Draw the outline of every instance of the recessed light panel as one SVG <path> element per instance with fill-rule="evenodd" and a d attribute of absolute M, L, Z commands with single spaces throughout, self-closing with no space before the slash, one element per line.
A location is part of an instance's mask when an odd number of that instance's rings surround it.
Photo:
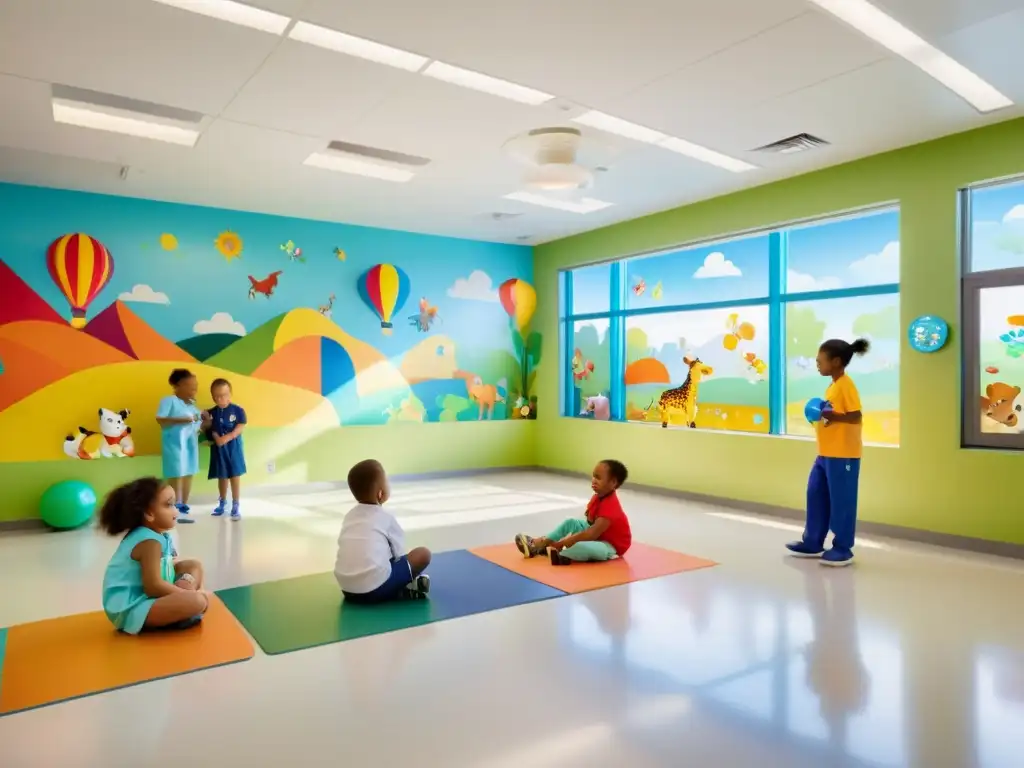
<path fill-rule="evenodd" d="M 282 34 L 291 22 L 290 18 L 232 0 L 152 0 L 158 3 L 223 21 L 277 35 Z"/>
<path fill-rule="evenodd" d="M 412 72 L 418 72 L 430 60 L 423 56 L 317 25 L 299 21 L 289 33 L 288 37 L 294 40 L 362 59 Z"/>

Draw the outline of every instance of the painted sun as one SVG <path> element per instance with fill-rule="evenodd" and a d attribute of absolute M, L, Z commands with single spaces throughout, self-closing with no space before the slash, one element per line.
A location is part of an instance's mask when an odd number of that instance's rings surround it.
<path fill-rule="evenodd" d="M 236 233 L 229 231 L 224 231 L 219 234 L 214 242 L 217 249 L 225 258 L 228 262 L 241 256 L 243 248 L 243 242 L 240 236 Z"/>
<path fill-rule="evenodd" d="M 164 233 L 160 235 L 159 241 L 163 250 L 168 251 L 175 251 L 178 247 L 178 241 L 174 234 Z"/>

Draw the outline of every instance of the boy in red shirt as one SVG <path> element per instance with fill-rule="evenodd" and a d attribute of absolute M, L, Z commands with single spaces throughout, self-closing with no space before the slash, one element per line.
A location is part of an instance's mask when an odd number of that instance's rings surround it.
<path fill-rule="evenodd" d="M 605 561 L 624 555 L 631 545 L 631 531 L 629 522 L 615 493 L 629 476 L 625 465 L 616 460 L 603 460 L 596 465 L 592 474 L 592 488 L 595 494 L 588 504 L 585 519 L 569 518 L 545 537 L 535 538 L 519 533 L 515 538 L 516 546 L 526 559 L 549 553 L 552 565 L 568 565 L 573 562 L 594 561 Z"/>

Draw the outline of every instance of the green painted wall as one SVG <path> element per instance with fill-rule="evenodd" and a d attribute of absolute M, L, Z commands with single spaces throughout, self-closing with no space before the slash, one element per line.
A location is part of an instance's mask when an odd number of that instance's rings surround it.
<path fill-rule="evenodd" d="M 332 428 L 320 433 L 315 425 L 277 429 L 250 429 L 245 433 L 248 474 L 243 482 L 243 490 L 260 485 L 343 480 L 351 464 L 370 456 L 380 459 L 392 475 L 533 465 L 535 421 L 513 420 L 475 424 L 463 422 Z M 101 496 L 119 484 L 144 474 L 161 475 L 161 460 L 156 456 L 88 461 L 0 463 L 0 486 L 3 490 L 0 506 L 0 522 L 38 518 L 38 500 L 49 485 L 64 479 L 79 479 L 90 483 Z M 194 493 L 215 494 L 215 484 L 206 480 L 206 449 L 201 449 L 202 462 Z M 275 473 L 267 473 L 267 463 L 275 462 Z"/>
<path fill-rule="evenodd" d="M 534 276 L 540 302 L 535 324 L 546 338 L 557 339 L 557 269 L 888 201 L 901 203 L 901 313 L 904 326 L 921 313 L 944 316 L 953 327 L 952 342 L 940 353 L 925 355 L 911 352 L 905 343 L 901 352 L 901 444 L 899 448 L 866 448 L 861 483 L 860 519 L 1004 542 L 1024 543 L 1024 516 L 1020 478 L 1024 454 L 960 448 L 959 261 L 957 243 L 957 189 L 973 182 L 1024 173 L 1024 120 L 1015 120 L 638 219 L 544 245 L 535 250 Z M 813 442 L 792 438 L 684 430 L 663 430 L 643 426 L 559 418 L 554 407 L 540 410 L 536 436 L 536 462 L 541 465 L 585 472 L 605 454 L 625 461 L 637 483 L 802 509 L 807 473 L 816 451 Z M 541 403 L 559 402 L 558 367 L 549 363 L 539 375 L 538 392 Z"/>

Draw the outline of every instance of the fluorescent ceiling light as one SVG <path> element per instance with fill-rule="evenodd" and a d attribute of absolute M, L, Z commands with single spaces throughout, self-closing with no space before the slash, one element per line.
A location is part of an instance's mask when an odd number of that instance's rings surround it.
<path fill-rule="evenodd" d="M 417 73 L 430 60 L 426 57 L 320 26 L 299 20 L 289 33 L 288 37 L 294 40 L 362 59 Z"/>
<path fill-rule="evenodd" d="M 527 192 L 515 192 L 505 196 L 506 199 L 549 208 L 582 214 L 586 214 L 601 210 L 611 206 L 611 203 L 592 198 L 584 197 L 578 200 L 561 200 Z"/>
<path fill-rule="evenodd" d="M 313 153 L 304 161 L 304 165 L 339 172 L 396 182 L 408 182 L 415 176 L 414 172 L 391 166 L 369 162 L 364 160 L 338 154 Z"/>
<path fill-rule="evenodd" d="M 815 4 L 865 35 L 913 64 L 968 102 L 978 111 L 984 113 L 1011 106 L 1013 102 L 988 83 L 959 63 L 930 44 L 888 15 L 865 0 L 810 0 Z"/>
<path fill-rule="evenodd" d="M 668 138 L 666 134 L 615 117 L 598 111 L 589 111 L 571 120 L 576 123 L 609 133 L 645 143 L 656 144 Z"/>
<path fill-rule="evenodd" d="M 493 77 L 440 62 L 435 60 L 421 73 L 429 77 L 452 84 L 533 106 L 537 106 L 553 99 L 553 95 Z"/>
<path fill-rule="evenodd" d="M 54 100 L 52 104 L 53 115 L 55 122 L 73 126 L 118 133 L 190 147 L 194 146 L 200 135 L 198 130 L 184 128 L 163 123 L 104 112 L 81 105 Z"/>
<path fill-rule="evenodd" d="M 758 167 L 748 163 L 717 152 L 696 144 L 674 137 L 670 137 L 661 142 L 658 146 L 702 162 L 737 173 L 754 170 Z"/>
<path fill-rule="evenodd" d="M 156 2 L 183 10 L 242 26 L 278 35 L 283 33 L 291 21 L 288 17 L 257 8 L 232 0 L 153 0 Z"/>
<path fill-rule="evenodd" d="M 597 111 L 589 111 L 573 119 L 574 122 L 615 135 L 645 143 L 653 144 L 669 150 L 718 167 L 735 172 L 749 171 L 757 167 L 682 139 L 669 136 L 661 132 Z"/>

